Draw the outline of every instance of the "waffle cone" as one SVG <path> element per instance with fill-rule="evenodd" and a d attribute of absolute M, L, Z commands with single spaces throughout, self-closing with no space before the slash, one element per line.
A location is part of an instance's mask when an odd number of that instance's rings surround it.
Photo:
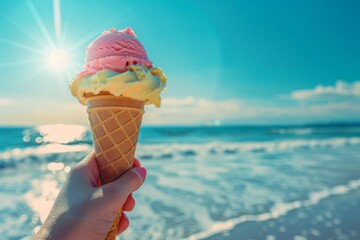
<path fill-rule="evenodd" d="M 91 95 L 87 96 L 87 111 L 93 136 L 96 158 L 100 173 L 100 180 L 102 185 L 113 181 L 119 177 L 125 172 L 132 167 L 140 127 L 144 110 L 144 103 L 130 98 L 121 97 L 117 97 L 110 95 L 104 95 Z M 108 240 L 113 240 L 117 237 L 118 227 L 122 213 L 122 209 L 120 209 L 118 214 L 111 227 L 105 239 Z"/>

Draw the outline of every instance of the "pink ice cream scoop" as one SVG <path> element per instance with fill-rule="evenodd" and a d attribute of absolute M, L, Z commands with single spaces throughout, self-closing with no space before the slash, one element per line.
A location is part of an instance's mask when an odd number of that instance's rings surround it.
<path fill-rule="evenodd" d="M 104 31 L 102 35 L 94 40 L 87 49 L 87 53 L 85 61 L 85 69 L 77 76 L 82 77 L 80 76 L 95 74 L 98 70 L 109 69 L 118 72 L 123 72 L 127 71 L 127 66 L 136 64 L 150 68 L 152 67 L 152 62 L 148 58 L 147 54 L 142 44 L 137 40 L 136 36 L 131 28 L 127 28 L 119 31 L 113 28 L 108 31 Z"/>

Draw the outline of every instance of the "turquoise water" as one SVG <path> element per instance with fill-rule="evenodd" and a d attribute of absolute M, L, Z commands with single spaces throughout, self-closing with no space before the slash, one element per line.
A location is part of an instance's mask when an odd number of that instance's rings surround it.
<path fill-rule="evenodd" d="M 142 189 L 135 193 L 137 204 L 135 210 L 129 214 L 131 226 L 123 235 L 125 239 L 284 239 L 286 233 L 286 239 L 359 239 L 360 233 L 359 215 L 346 214 L 341 199 L 345 198 L 350 202 L 357 202 L 360 190 L 360 125 L 332 125 L 322 126 L 279 126 L 195 127 L 142 127 L 136 154 L 148 170 L 148 178 Z M 36 127 L 0 127 L 0 239 L 29 239 L 38 228 L 46 216 L 70 168 L 91 150 L 91 135 L 86 127 L 75 125 L 45 125 Z M 255 228 L 258 238 L 254 237 L 244 226 L 257 223 L 261 226 Z M 291 220 L 298 221 L 296 227 L 286 220 L 291 215 Z M 351 212 L 360 212 L 359 205 L 354 205 Z M 324 219 L 312 224 L 313 218 Z M 314 216 L 305 214 L 310 208 Z M 329 202 L 337 208 L 327 208 Z M 274 228 L 268 225 L 282 223 Z"/>

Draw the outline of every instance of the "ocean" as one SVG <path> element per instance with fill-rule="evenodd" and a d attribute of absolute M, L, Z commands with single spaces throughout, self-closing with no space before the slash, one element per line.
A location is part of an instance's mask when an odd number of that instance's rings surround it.
<path fill-rule="evenodd" d="M 304 240 L 309 239 L 360 239 L 360 125 L 329 124 L 325 125 L 280 126 L 176 127 L 142 127 L 140 134 L 136 155 L 148 171 L 147 179 L 142 188 L 134 194 L 136 201 L 136 206 L 133 212 L 129 213 L 130 227 L 119 239 L 187 239 L 191 240 L 202 239 L 263 239 L 267 240 L 284 239 Z M 43 125 L 34 127 L 0 127 L 0 239 L 30 239 L 45 219 L 71 167 L 83 158 L 91 149 L 91 135 L 87 127 L 79 125 Z"/>

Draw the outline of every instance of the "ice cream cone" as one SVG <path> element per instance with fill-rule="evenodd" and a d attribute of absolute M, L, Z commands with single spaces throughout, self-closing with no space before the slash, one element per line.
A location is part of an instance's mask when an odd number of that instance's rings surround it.
<path fill-rule="evenodd" d="M 148 57 L 145 49 L 130 27 L 120 31 L 113 28 L 104 32 L 91 43 L 86 50 L 86 55 L 84 69 L 75 76 L 70 85 L 71 94 L 78 99 L 81 104 L 86 105 L 94 140 L 94 144 L 97 161 L 99 167 L 101 184 L 105 184 L 116 179 L 133 165 L 134 155 L 145 105 L 153 105 L 160 108 L 161 102 L 160 94 L 166 89 L 167 78 L 160 68 L 154 67 Z M 106 238 L 112 240 L 116 237 L 121 214 L 121 209 Z"/>
<path fill-rule="evenodd" d="M 119 177 L 126 171 L 132 167 L 138 138 L 139 131 L 144 111 L 144 102 L 124 97 L 118 97 L 104 93 L 96 95 L 90 94 L 86 95 L 87 103 L 87 110 L 93 136 L 96 158 L 100 173 L 100 178 L 101 184 L 105 184 L 115 180 Z M 119 212 L 110 229 L 105 239 L 108 240 L 115 240 L 117 233 L 119 223 L 123 209 L 119 209 Z"/>

